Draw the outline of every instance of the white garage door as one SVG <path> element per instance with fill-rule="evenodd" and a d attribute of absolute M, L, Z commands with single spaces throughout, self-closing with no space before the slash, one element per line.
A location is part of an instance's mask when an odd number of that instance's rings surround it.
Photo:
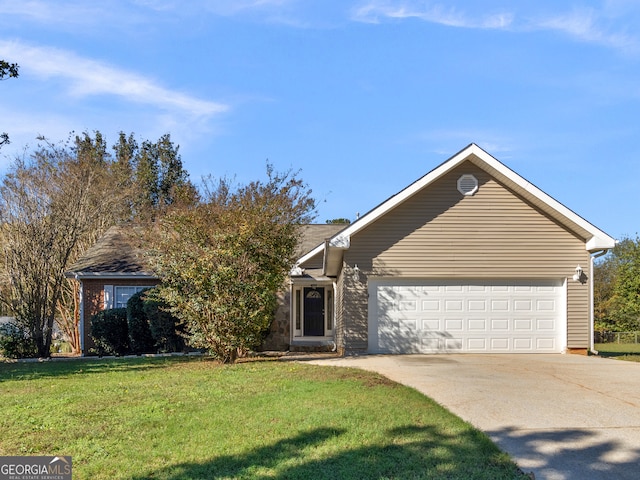
<path fill-rule="evenodd" d="M 373 353 L 433 353 L 437 352 L 512 353 L 560 353 L 566 345 L 566 322 L 565 289 L 561 281 L 512 282 L 508 281 L 482 282 L 466 282 L 444 281 L 414 281 L 370 281 L 369 286 L 369 351 Z"/>

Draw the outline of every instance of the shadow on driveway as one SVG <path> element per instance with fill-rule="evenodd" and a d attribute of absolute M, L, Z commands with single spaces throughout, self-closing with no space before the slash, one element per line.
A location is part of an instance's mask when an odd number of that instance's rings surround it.
<path fill-rule="evenodd" d="M 585 429 L 566 429 L 542 432 L 526 432 L 519 428 L 502 428 L 502 429 L 486 431 L 490 438 L 502 448 L 518 459 L 524 471 L 536 471 L 536 479 L 555 480 L 635 480 L 640 478 L 640 447 L 630 451 L 620 442 L 613 439 L 603 439 L 596 432 Z"/>

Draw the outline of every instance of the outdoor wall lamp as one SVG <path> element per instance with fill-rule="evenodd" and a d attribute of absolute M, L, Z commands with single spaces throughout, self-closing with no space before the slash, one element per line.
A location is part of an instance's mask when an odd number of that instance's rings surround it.
<path fill-rule="evenodd" d="M 353 269 L 353 279 L 356 283 L 357 282 L 360 280 L 360 270 L 356 263 Z"/>
<path fill-rule="evenodd" d="M 578 265 L 575 270 L 575 274 L 573 276 L 573 280 L 576 281 L 582 281 L 583 271 L 582 266 Z"/>

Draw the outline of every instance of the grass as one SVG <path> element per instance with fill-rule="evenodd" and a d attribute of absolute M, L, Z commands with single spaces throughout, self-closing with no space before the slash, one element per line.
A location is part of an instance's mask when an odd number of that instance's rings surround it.
<path fill-rule="evenodd" d="M 628 344 L 606 343 L 595 344 L 594 348 L 598 351 L 600 356 L 607 357 L 613 357 L 622 360 L 640 362 L 640 344 Z"/>
<path fill-rule="evenodd" d="M 252 362 L 223 366 L 207 359 L 171 358 L 145 358 L 38 363 L 0 363 L 0 455 L 72 455 L 74 479 L 395 479 L 528 479 L 486 436 L 413 389 L 403 387 L 373 373 L 356 370 L 315 366 L 294 362 Z"/>

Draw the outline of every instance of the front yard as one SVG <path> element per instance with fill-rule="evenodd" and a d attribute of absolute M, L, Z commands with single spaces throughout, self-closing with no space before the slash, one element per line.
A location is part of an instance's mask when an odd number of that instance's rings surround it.
<path fill-rule="evenodd" d="M 620 360 L 640 362 L 640 344 L 630 344 L 608 343 L 598 343 L 593 346 L 598 352 L 600 356 L 607 357 L 613 357 Z"/>
<path fill-rule="evenodd" d="M 215 478 L 282 479 L 527 479 L 486 436 L 414 390 L 395 384 L 376 374 L 347 369 L 313 366 L 295 362 L 249 362 L 225 367 L 201 358 L 146 358 L 38 363 L 0 363 L 0 455 L 72 455 L 75 479 L 211 479 Z"/>

